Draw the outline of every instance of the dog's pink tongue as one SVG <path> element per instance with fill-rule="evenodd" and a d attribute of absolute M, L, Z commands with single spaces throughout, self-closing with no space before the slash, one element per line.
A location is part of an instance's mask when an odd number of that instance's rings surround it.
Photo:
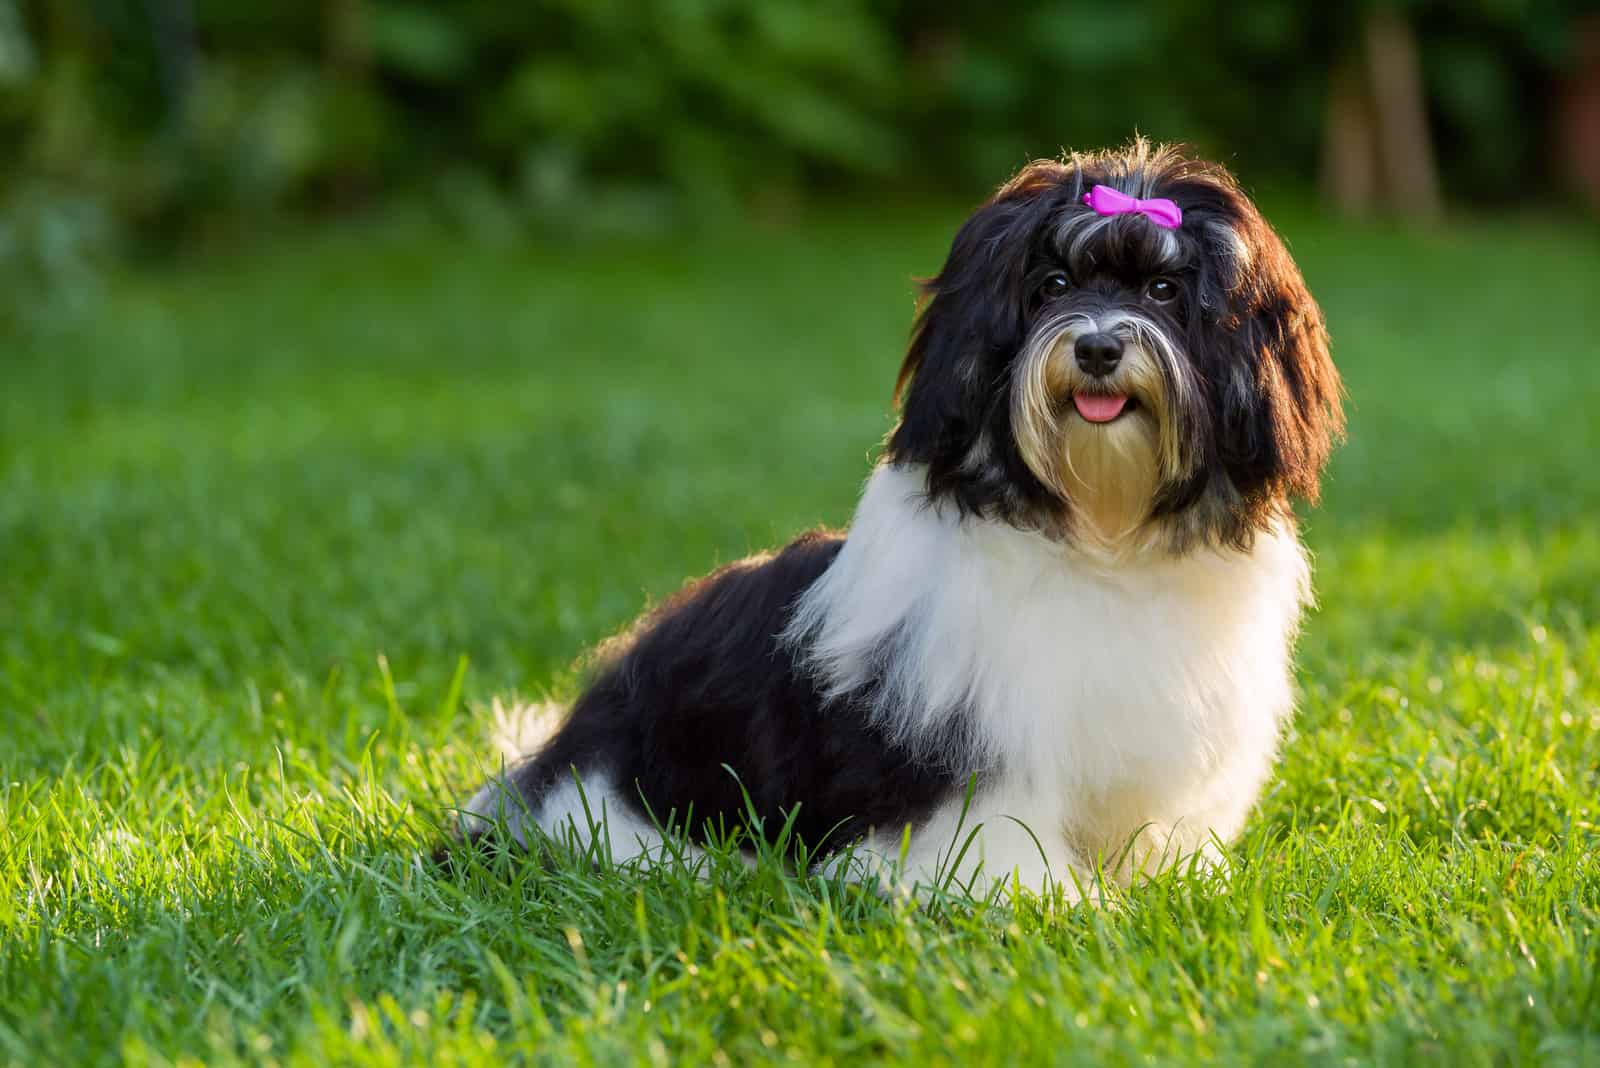
<path fill-rule="evenodd" d="M 1127 395 L 1107 395 L 1084 393 L 1074 393 L 1073 400 L 1077 411 L 1085 420 L 1098 423 L 1111 421 L 1120 414 L 1127 402 Z"/>

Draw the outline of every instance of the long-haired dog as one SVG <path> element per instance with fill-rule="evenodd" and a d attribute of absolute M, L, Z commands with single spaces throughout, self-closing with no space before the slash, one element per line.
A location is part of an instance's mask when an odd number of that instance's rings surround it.
<path fill-rule="evenodd" d="M 780 550 L 729 565 L 677 593 L 606 650 L 587 690 L 542 743 L 490 782 L 464 807 L 469 836 L 502 831 L 526 843 L 530 828 L 627 858 L 660 855 L 663 827 L 782 826 L 821 853 L 841 848 L 894 865 L 904 882 L 950 875 L 969 885 L 1015 879 L 1032 888 L 1088 886 L 1096 867 L 1116 878 L 1199 854 L 1236 834 L 1264 784 L 1292 701 L 1290 653 L 1310 582 L 1290 500 L 1316 500 L 1320 472 L 1342 427 L 1341 393 L 1321 314 L 1281 240 L 1224 168 L 1137 140 L 1121 150 L 1031 163 L 966 220 L 926 294 L 899 376 L 900 419 L 868 480 L 848 534 L 808 533 Z"/>

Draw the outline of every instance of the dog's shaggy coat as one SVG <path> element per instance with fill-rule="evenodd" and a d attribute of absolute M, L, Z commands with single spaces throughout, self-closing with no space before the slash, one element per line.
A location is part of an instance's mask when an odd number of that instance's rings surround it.
<path fill-rule="evenodd" d="M 616 859 L 659 854 L 663 827 L 744 826 L 749 806 L 768 832 L 784 825 L 822 854 L 852 844 L 854 855 L 909 882 L 950 875 L 967 884 L 1005 878 L 1075 893 L 1100 863 L 1116 878 L 1199 853 L 1236 834 L 1264 784 L 1292 698 L 1289 657 L 1310 581 L 1289 501 L 1316 498 L 1319 474 L 1341 425 L 1340 389 L 1319 310 L 1280 240 L 1223 169 L 1138 141 L 1120 151 L 1031 164 L 964 223 L 924 305 L 899 377 L 901 415 L 846 534 L 809 533 L 776 553 L 737 562 L 680 591 L 606 651 L 594 680 L 551 735 L 466 804 L 467 833 L 544 834 L 604 846 Z M 1094 184 L 1177 203 L 1183 224 L 1165 230 L 1141 214 L 1098 215 L 1081 201 Z"/>

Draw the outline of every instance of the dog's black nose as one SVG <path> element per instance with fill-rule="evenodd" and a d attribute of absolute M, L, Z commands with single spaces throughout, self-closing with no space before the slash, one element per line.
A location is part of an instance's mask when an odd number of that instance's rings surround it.
<path fill-rule="evenodd" d="M 1080 336 L 1075 343 L 1075 355 L 1078 365 L 1088 374 L 1099 377 L 1109 374 L 1116 368 L 1122 358 L 1124 346 L 1120 339 L 1108 333 L 1098 332 Z"/>

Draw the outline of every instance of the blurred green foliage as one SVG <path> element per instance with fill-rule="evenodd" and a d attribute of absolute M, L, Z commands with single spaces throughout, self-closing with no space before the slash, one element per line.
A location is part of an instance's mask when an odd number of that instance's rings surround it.
<path fill-rule="evenodd" d="M 882 193 L 991 186 L 1031 156 L 1124 139 L 1135 127 L 1154 137 L 1188 140 L 1232 161 L 1254 181 L 1309 182 L 1315 174 L 1328 72 L 1355 45 L 1364 7 L 1275 0 L 1162 0 L 1142 5 L 1036 0 L 980 4 L 942 0 L 529 0 L 0 0 L 0 286 L 13 295 L 80 286 L 97 257 L 130 240 L 140 249 L 232 237 L 269 226 L 283 212 L 335 210 L 397 187 L 425 191 L 435 206 L 468 227 L 497 235 L 528 225 L 637 230 L 740 207 L 781 214 L 811 190 L 870 187 Z M 1545 100 L 1565 61 L 1572 22 L 1591 0 L 1414 0 L 1404 5 L 1423 45 L 1424 72 L 1448 188 L 1472 202 L 1508 197 L 1542 174 Z"/>

